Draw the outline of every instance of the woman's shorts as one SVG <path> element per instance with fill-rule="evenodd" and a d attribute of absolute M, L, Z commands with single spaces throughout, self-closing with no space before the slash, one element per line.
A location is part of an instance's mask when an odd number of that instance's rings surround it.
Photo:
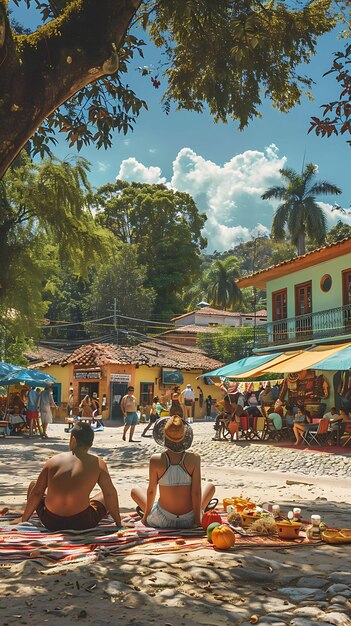
<path fill-rule="evenodd" d="M 27 410 L 27 419 L 30 421 L 38 418 L 38 411 L 34 410 Z"/>
<path fill-rule="evenodd" d="M 191 407 L 193 403 L 191 399 L 185 399 L 184 401 L 184 405 L 190 407 Z"/>
<path fill-rule="evenodd" d="M 125 424 L 127 424 L 131 426 L 136 426 L 138 423 L 138 416 L 136 412 L 127 412 L 125 420 Z"/>
<path fill-rule="evenodd" d="M 157 528 L 190 528 L 195 526 L 194 518 L 194 512 L 192 511 L 182 515 L 175 515 L 167 511 L 160 507 L 158 503 L 155 503 L 150 513 L 147 518 L 147 524 L 152 527 Z"/>

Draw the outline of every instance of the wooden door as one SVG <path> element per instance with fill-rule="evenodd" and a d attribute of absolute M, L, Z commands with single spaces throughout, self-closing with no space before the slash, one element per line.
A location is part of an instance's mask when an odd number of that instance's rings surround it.
<path fill-rule="evenodd" d="M 307 281 L 309 282 L 302 283 L 295 286 L 295 311 L 297 319 L 296 322 L 296 334 L 300 336 L 307 336 L 311 333 L 312 327 L 312 314 L 312 303 L 312 281 Z"/>
<path fill-rule="evenodd" d="M 343 306 L 344 326 L 351 326 L 351 268 L 342 272 L 342 295 L 343 300 L 342 302 Z"/>
<path fill-rule="evenodd" d="M 273 338 L 274 342 L 286 340 L 287 334 L 287 288 L 280 290 L 272 293 L 272 308 L 273 330 Z"/>

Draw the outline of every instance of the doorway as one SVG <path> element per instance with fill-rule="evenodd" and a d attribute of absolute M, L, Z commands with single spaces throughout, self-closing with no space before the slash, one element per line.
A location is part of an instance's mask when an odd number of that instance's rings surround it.
<path fill-rule="evenodd" d="M 110 382 L 110 415 L 111 419 L 122 425 L 124 422 L 124 420 L 121 408 L 121 401 L 123 397 L 127 394 L 127 390 L 129 385 L 128 383 L 114 382 Z"/>
<path fill-rule="evenodd" d="M 79 404 L 87 394 L 91 399 L 93 393 L 97 393 L 98 398 L 99 396 L 99 383 L 97 382 L 80 382 L 79 385 Z"/>

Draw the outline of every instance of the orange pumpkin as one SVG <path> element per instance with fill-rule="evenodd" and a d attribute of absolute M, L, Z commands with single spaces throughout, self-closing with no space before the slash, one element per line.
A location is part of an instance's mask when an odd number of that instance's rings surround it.
<path fill-rule="evenodd" d="M 207 528 L 211 523 L 216 522 L 222 523 L 222 520 L 221 516 L 215 511 L 211 510 L 206 512 L 205 512 L 202 517 L 201 524 L 203 529 L 207 531 Z"/>
<path fill-rule="evenodd" d="M 224 550 L 228 549 L 234 546 L 235 542 L 235 535 L 229 526 L 225 525 L 221 525 L 214 528 L 211 536 L 212 542 L 215 547 L 219 549 Z"/>

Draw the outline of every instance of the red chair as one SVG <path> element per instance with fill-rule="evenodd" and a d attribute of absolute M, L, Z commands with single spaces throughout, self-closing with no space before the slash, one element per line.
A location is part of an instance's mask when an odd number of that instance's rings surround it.
<path fill-rule="evenodd" d="M 250 421 L 249 416 L 241 416 L 240 419 L 240 428 L 242 436 L 246 439 L 250 439 L 251 437 Z"/>

